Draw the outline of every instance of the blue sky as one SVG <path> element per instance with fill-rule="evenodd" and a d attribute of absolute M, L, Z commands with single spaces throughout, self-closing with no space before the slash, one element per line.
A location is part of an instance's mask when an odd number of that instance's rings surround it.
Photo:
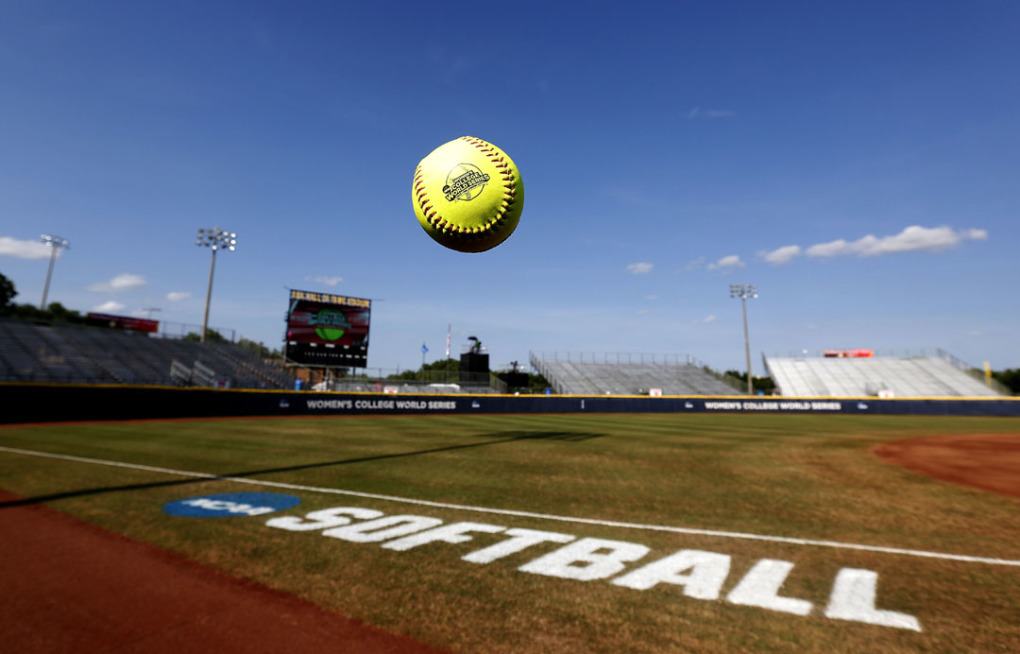
<path fill-rule="evenodd" d="M 730 283 L 756 283 L 761 297 L 747 303 L 755 373 L 761 374 L 760 354 L 832 348 L 944 349 L 971 364 L 1020 368 L 1020 305 L 1015 287 L 1020 205 L 1020 4 L 1012 2 L 532 3 L 162 2 L 8 0 L 0 4 L 0 270 L 16 284 L 19 302 L 39 303 L 48 263 L 39 234 L 56 234 L 72 242 L 56 263 L 49 298 L 75 310 L 151 316 L 167 323 L 201 325 L 211 253 L 193 244 L 197 228 L 220 227 L 238 233 L 238 250 L 218 256 L 210 323 L 278 348 L 282 342 L 288 287 L 373 299 L 370 368 L 407 368 L 444 355 L 447 327 L 452 324 L 454 357 L 471 334 L 483 340 L 494 366 L 527 359 L 529 351 L 684 353 L 720 370 L 745 368 L 740 301 L 729 298 Z M 413 168 L 434 147 L 465 134 L 490 140 L 516 160 L 527 194 L 516 234 L 492 251 L 469 255 L 444 249 L 426 236 L 413 215 L 410 190 Z"/>

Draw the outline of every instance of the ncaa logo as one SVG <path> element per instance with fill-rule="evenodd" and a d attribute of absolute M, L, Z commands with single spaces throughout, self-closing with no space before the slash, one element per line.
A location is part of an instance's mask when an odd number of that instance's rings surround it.
<path fill-rule="evenodd" d="M 206 518 L 257 516 L 291 508 L 300 503 L 300 498 L 291 495 L 272 493 L 226 493 L 178 500 L 167 503 L 163 507 L 164 512 L 170 515 L 183 517 Z"/>

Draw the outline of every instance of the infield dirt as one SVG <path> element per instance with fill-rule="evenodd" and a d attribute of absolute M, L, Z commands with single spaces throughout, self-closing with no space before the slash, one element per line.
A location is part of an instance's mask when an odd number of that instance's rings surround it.
<path fill-rule="evenodd" d="M 974 435 L 915 438 L 878 445 L 873 450 L 876 455 L 904 467 L 941 480 L 991 491 L 1020 498 L 1020 434 L 975 434 Z"/>
<path fill-rule="evenodd" d="M 0 575 L 4 588 L 0 596 L 0 652 L 85 654 L 111 652 L 158 654 L 203 653 L 233 654 L 342 651 L 361 654 L 442 654 L 439 650 L 322 609 L 295 596 L 273 590 L 190 561 L 176 554 L 99 529 L 43 505 L 25 505 L 0 508 Z M 0 503 L 18 501 L 18 497 L 0 490 Z"/>

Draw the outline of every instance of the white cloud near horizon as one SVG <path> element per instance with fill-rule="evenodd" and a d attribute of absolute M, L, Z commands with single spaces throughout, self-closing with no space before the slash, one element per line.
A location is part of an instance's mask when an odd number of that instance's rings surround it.
<path fill-rule="evenodd" d="M 190 298 L 193 294 L 190 292 L 177 292 L 176 291 L 167 293 L 165 297 L 168 301 L 172 302 L 176 302 L 184 300 Z"/>
<path fill-rule="evenodd" d="M 915 225 L 907 227 L 898 234 L 879 238 L 870 234 L 852 242 L 841 239 L 811 246 L 803 252 L 809 257 L 824 258 L 847 255 L 854 255 L 860 257 L 868 257 L 916 251 L 940 252 L 957 246 L 965 240 L 986 240 L 988 233 L 983 229 L 970 229 L 955 231 L 947 226 L 930 228 Z"/>
<path fill-rule="evenodd" d="M 739 268 L 747 266 L 740 258 L 739 255 L 728 255 L 713 263 L 708 264 L 707 269 L 709 270 L 713 270 L 729 268 Z"/>
<path fill-rule="evenodd" d="M 853 241 L 842 239 L 816 244 L 803 249 L 798 245 L 787 245 L 771 251 L 759 251 L 759 256 L 767 262 L 776 265 L 785 265 L 802 254 L 815 258 L 827 258 L 847 255 L 869 257 L 916 251 L 938 252 L 953 248 L 967 240 L 986 240 L 988 230 L 980 229 L 967 229 L 956 231 L 947 226 L 931 228 L 914 225 L 905 228 L 899 234 L 882 237 L 877 237 L 870 234 Z"/>
<path fill-rule="evenodd" d="M 51 255 L 51 251 L 49 246 L 39 241 L 31 241 L 19 240 L 9 237 L 0 237 L 0 255 L 12 256 L 16 258 L 35 260 L 36 259 L 48 259 Z M 62 254 L 58 252 L 58 257 Z"/>
<path fill-rule="evenodd" d="M 92 310 L 96 312 L 103 312 L 101 313 L 120 311 L 124 309 L 126 305 L 115 301 L 111 300 L 96 306 Z"/>
<path fill-rule="evenodd" d="M 626 270 L 632 274 L 636 275 L 647 274 L 651 272 L 654 267 L 654 264 L 647 262 L 636 262 L 627 265 Z"/>
<path fill-rule="evenodd" d="M 147 281 L 142 277 L 138 275 L 124 273 L 116 276 L 107 282 L 101 282 L 93 284 L 87 287 L 87 290 L 97 292 L 119 292 L 146 285 Z"/>

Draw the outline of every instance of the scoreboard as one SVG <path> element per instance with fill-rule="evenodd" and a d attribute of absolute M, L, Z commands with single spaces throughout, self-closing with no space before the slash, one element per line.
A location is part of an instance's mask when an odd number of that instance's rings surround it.
<path fill-rule="evenodd" d="M 291 290 L 287 315 L 287 330 L 285 342 L 285 358 L 300 364 L 325 367 L 367 367 L 371 300 L 325 293 Z"/>

